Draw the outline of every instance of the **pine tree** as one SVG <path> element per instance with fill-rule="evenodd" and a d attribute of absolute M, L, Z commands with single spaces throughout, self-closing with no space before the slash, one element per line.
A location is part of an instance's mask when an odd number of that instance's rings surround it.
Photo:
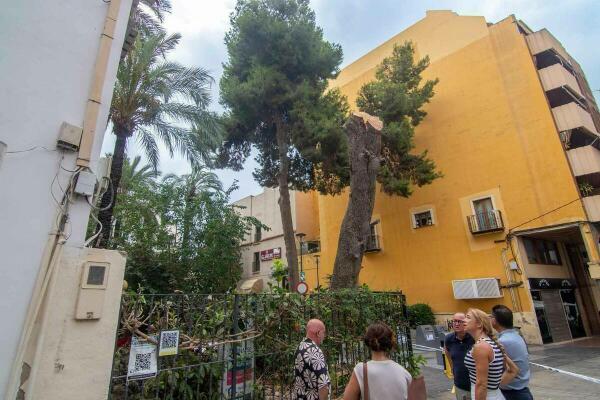
<path fill-rule="evenodd" d="M 427 157 L 427 152 L 412 155 L 414 130 L 427 114 L 422 108 L 432 98 L 437 80 L 429 80 L 422 84 L 421 74 L 429 65 L 428 56 L 415 62 L 413 44 L 408 42 L 401 46 L 396 45 L 391 56 L 384 59 L 377 69 L 375 80 L 364 85 L 361 89 L 356 103 L 361 113 L 355 113 L 346 124 L 349 145 L 350 179 L 350 196 L 347 209 L 341 228 L 331 284 L 332 288 L 354 287 L 357 283 L 363 256 L 368 242 L 376 191 L 376 181 L 380 184 L 381 190 L 387 194 L 409 197 L 414 187 L 428 184 L 442 175 L 436 171 L 434 162 Z"/>

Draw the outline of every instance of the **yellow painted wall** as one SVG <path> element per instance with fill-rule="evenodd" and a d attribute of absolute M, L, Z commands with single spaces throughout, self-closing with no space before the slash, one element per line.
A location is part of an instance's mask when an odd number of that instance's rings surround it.
<path fill-rule="evenodd" d="M 394 44 L 413 40 L 419 57 L 429 55 L 431 63 L 423 76 L 428 79 L 439 78 L 435 96 L 427 107 L 428 115 L 415 132 L 416 153 L 426 149 L 444 176 L 430 185 L 420 188 L 408 199 L 378 193 L 374 212 L 381 220 L 382 252 L 365 255 L 360 280 L 376 290 L 404 290 L 410 303 L 427 302 L 438 313 L 448 313 L 474 306 L 488 309 L 501 300 L 459 301 L 453 299 L 451 280 L 494 276 L 506 282 L 501 253 L 506 244 L 493 242 L 504 239 L 506 232 L 474 236 L 469 232 L 466 221 L 471 199 L 483 194 L 491 194 L 502 213 L 505 225 L 510 228 L 577 198 L 578 194 L 543 91 L 524 38 L 518 32 L 514 19 L 510 17 L 489 27 L 482 17 L 462 17 L 450 12 L 434 12 L 346 68 L 331 86 L 338 87 L 353 103 L 360 86 L 374 78 L 375 67 L 390 54 Z M 321 245 L 321 276 L 331 274 L 337 246 L 339 229 L 346 207 L 347 193 L 341 196 L 320 196 L 318 201 Z M 580 201 L 522 227 L 532 227 L 585 219 L 585 214 Z M 412 229 L 410 210 L 424 205 L 434 205 L 437 220 L 435 226 Z M 518 289 L 525 311 L 531 310 L 531 303 L 524 289 Z M 511 304 L 506 290 L 504 303 Z"/>

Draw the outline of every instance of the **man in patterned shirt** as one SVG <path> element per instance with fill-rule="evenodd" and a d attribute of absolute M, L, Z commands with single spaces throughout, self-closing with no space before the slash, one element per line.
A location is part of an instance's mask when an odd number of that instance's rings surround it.
<path fill-rule="evenodd" d="M 292 398 L 300 400 L 328 400 L 329 392 L 330 379 L 324 355 L 318 346 L 322 343 L 325 337 L 326 331 L 324 323 L 317 319 L 311 319 L 306 326 L 306 337 L 299 345 L 295 354 L 295 378 L 292 393 Z"/>

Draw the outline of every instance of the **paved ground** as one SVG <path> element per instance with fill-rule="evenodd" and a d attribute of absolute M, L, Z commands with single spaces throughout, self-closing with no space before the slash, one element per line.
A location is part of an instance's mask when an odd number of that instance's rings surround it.
<path fill-rule="evenodd" d="M 530 346 L 530 362 L 559 369 L 565 372 L 556 372 L 538 366 L 532 365 L 532 378 L 530 387 L 536 400 L 598 400 L 600 396 L 600 384 L 588 381 L 579 377 L 569 376 L 565 371 L 593 378 L 600 379 L 600 337 L 566 344 L 539 346 Z M 434 352 L 416 352 L 425 356 L 429 363 L 423 368 L 428 392 L 428 399 L 451 400 L 455 398 L 450 392 L 452 385 L 436 362 Z"/>

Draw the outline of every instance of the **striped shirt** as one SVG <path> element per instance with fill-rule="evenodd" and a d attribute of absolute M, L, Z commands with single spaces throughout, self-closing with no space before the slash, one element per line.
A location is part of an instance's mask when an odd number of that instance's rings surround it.
<path fill-rule="evenodd" d="M 478 340 L 487 342 L 493 349 L 494 356 L 489 365 L 487 388 L 489 390 L 494 390 L 498 389 L 504 369 L 504 355 L 496 343 L 492 339 L 485 337 Z M 468 370 L 470 381 L 472 385 L 476 385 L 476 365 L 472 354 L 473 350 L 472 348 L 465 357 L 464 363 Z"/>

